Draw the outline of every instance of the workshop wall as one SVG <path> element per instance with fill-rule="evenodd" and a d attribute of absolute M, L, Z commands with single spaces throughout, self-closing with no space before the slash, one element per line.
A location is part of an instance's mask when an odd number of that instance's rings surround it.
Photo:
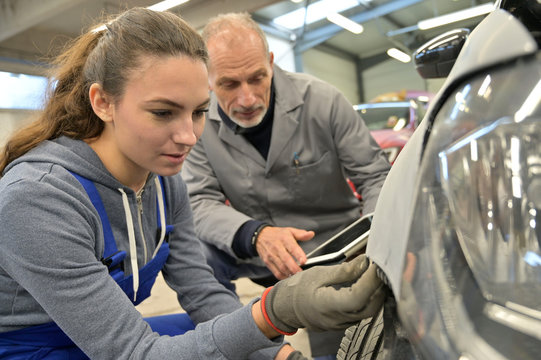
<path fill-rule="evenodd" d="M 29 123 L 32 119 L 32 117 L 36 112 L 29 110 L 20 110 L 0 109 L 0 147 L 4 145 L 7 139 L 12 132 L 16 129 Z"/>
<path fill-rule="evenodd" d="M 311 74 L 337 87 L 353 105 L 359 102 L 359 90 L 357 82 L 356 67 L 352 61 L 313 48 L 307 51 L 303 55 L 303 60 L 304 72 Z"/>

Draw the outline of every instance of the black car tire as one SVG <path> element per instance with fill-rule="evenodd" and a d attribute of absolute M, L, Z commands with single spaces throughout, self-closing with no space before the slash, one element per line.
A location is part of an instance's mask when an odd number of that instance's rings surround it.
<path fill-rule="evenodd" d="M 415 351 L 407 337 L 406 331 L 402 327 L 396 311 L 396 303 L 394 298 L 391 294 L 386 299 L 384 304 L 379 311 L 374 317 L 365 319 L 358 324 L 346 329 L 345 334 L 341 342 L 340 348 L 337 354 L 337 360 L 385 360 L 389 359 L 396 360 L 417 360 L 421 358 Z"/>
<path fill-rule="evenodd" d="M 377 359 L 379 354 L 382 350 L 383 340 L 383 306 L 376 316 L 365 319 L 358 324 L 346 329 L 345 334 L 341 342 L 340 348 L 337 354 L 337 360 L 360 360 Z"/>

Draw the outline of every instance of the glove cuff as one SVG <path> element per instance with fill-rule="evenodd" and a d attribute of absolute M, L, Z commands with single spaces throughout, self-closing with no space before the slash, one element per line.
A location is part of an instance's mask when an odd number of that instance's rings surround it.
<path fill-rule="evenodd" d="M 274 330 L 283 335 L 294 335 L 297 331 L 297 329 L 293 329 L 290 332 L 281 330 L 273 324 L 269 315 L 272 311 L 267 312 L 267 309 L 271 310 L 272 308 L 272 295 L 270 301 L 267 301 L 267 297 L 269 293 L 273 287 L 269 287 L 264 291 L 260 301 L 262 313 L 265 320 Z"/>
<path fill-rule="evenodd" d="M 308 360 L 300 351 L 296 350 L 289 354 L 286 360 Z"/>

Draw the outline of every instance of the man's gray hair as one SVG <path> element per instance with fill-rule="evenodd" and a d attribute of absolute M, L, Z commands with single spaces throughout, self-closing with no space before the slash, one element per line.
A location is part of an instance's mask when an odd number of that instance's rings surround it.
<path fill-rule="evenodd" d="M 208 40 L 227 28 L 246 28 L 255 31 L 259 36 L 264 46 L 267 57 L 269 53 L 269 48 L 265 33 L 263 31 L 259 25 L 254 21 L 249 13 L 245 12 L 241 12 L 239 13 L 227 13 L 218 15 L 210 19 L 203 29 L 202 34 L 205 43 L 208 43 Z"/>

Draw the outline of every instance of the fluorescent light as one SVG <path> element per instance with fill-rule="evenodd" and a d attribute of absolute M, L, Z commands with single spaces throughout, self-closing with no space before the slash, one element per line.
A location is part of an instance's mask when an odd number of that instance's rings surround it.
<path fill-rule="evenodd" d="M 398 49 L 394 48 L 391 48 L 387 50 L 387 54 L 391 57 L 402 62 L 407 63 L 411 60 L 411 59 L 410 55 L 407 54 Z"/>
<path fill-rule="evenodd" d="M 164 11 L 172 8 L 187 2 L 190 0 L 166 0 L 157 3 L 146 8 L 157 11 Z"/>
<path fill-rule="evenodd" d="M 293 30 L 303 26 L 306 18 L 306 25 L 326 18 L 328 14 L 340 12 L 359 5 L 358 0 L 320 0 L 322 1 L 314 2 L 307 7 L 303 7 L 275 18 L 273 22 L 288 29 Z"/>
<path fill-rule="evenodd" d="M 429 19 L 419 21 L 417 25 L 419 29 L 423 30 L 451 23 L 458 21 L 463 20 L 482 15 L 489 13 L 494 9 L 494 3 L 488 3 L 482 5 L 470 8 L 440 16 Z"/>
<path fill-rule="evenodd" d="M 295 3 L 299 3 L 305 0 L 291 0 L 291 2 Z"/>
<path fill-rule="evenodd" d="M 148 9 L 156 11 L 164 11 L 182 4 L 187 2 L 190 0 L 166 0 L 157 3 L 153 5 L 147 7 Z M 106 25 L 100 25 L 91 30 L 93 32 L 99 32 L 106 29 Z"/>
<path fill-rule="evenodd" d="M 362 25 L 359 24 L 338 13 L 333 13 L 329 15 L 328 14 L 327 18 L 329 21 L 355 34 L 359 34 L 364 30 Z"/>

